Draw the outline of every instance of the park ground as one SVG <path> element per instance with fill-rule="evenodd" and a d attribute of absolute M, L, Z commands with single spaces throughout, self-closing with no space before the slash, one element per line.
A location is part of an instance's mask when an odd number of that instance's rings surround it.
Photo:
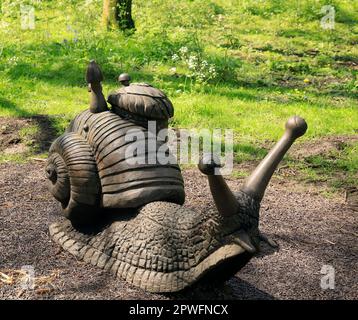
<path fill-rule="evenodd" d="M 261 209 L 260 230 L 279 244 L 278 250 L 264 245 L 259 255 L 254 258 L 234 277 L 221 287 L 200 286 L 177 294 L 149 294 L 97 268 L 79 261 L 50 240 L 48 233 L 48 224 L 61 219 L 60 206 L 47 191 L 43 172 L 45 164 L 39 160 L 23 164 L 0 164 L 0 200 L 2 204 L 2 213 L 0 217 L 0 258 L 2 262 L 0 278 L 0 299 L 358 299 L 357 264 L 357 213 L 351 210 L 345 203 L 343 194 L 336 194 L 329 199 L 323 196 L 321 187 L 303 186 L 292 179 L 287 179 L 285 169 L 276 175 L 266 193 Z M 214 205 L 205 176 L 195 169 L 189 169 L 182 172 L 186 183 L 186 205 L 195 210 L 203 211 Z M 36 280 L 34 290 L 23 290 L 21 286 L 21 267 L 29 265 L 34 268 Z M 323 278 L 329 269 L 334 267 L 335 289 L 325 289 L 320 286 L 326 283 Z M 243 178 L 228 178 L 228 183 L 233 190 L 238 190 Z M 241 170 L 248 169 L 246 164 Z"/>
<path fill-rule="evenodd" d="M 357 213 L 348 207 L 345 201 L 346 191 L 358 186 L 358 3 L 353 1 L 235 0 L 133 1 L 133 13 L 136 25 L 136 32 L 105 31 L 100 25 L 101 1 L 60 0 L 56 1 L 27 1 L 35 7 L 35 29 L 21 30 L 20 1 L 3 0 L 1 4 L 0 37 L 0 230 L 0 268 L 12 284 L 0 284 L 0 298 L 28 297 L 73 298 L 132 298 L 155 299 L 168 297 L 147 294 L 113 278 L 92 267 L 84 265 L 60 250 L 49 240 L 47 232 L 48 222 L 57 217 L 58 207 L 46 191 L 42 171 L 51 141 L 62 133 L 74 115 L 88 107 L 88 94 L 84 76 L 87 63 L 93 58 L 100 64 L 105 78 L 103 85 L 105 94 L 118 87 L 117 78 L 120 73 L 129 72 L 134 82 L 148 82 L 165 91 L 175 106 L 175 114 L 169 125 L 174 128 L 228 128 L 234 130 L 235 168 L 228 180 L 235 189 L 275 143 L 282 133 L 285 120 L 296 113 L 308 122 L 308 130 L 283 160 L 267 193 L 262 212 L 262 229 L 280 243 L 280 249 L 255 258 L 223 289 L 216 292 L 213 297 L 254 298 L 272 298 L 357 299 Z M 203 210 L 203 204 L 211 205 L 205 179 L 192 167 L 184 167 L 184 173 L 189 205 Z M 25 264 L 34 264 L 44 284 L 44 293 L 18 292 L 15 270 Z M 324 263 L 336 267 L 337 285 L 335 290 L 322 290 L 320 286 L 320 271 Z M 323 29 L 321 23 L 327 12 L 321 8 L 327 4 L 335 8 L 335 29 Z"/>

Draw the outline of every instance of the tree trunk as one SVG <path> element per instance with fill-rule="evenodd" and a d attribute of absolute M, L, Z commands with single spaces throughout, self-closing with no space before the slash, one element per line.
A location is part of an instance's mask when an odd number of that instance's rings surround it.
<path fill-rule="evenodd" d="M 129 29 L 134 29 L 134 22 L 132 18 L 132 9 L 131 11 L 132 4 L 132 0 L 103 0 L 103 11 L 102 20 L 104 25 L 108 28 L 112 28 L 124 30 Z"/>

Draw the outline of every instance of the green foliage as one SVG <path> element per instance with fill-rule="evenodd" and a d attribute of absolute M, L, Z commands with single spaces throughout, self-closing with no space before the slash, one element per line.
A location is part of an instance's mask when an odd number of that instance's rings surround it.
<path fill-rule="evenodd" d="M 358 93 L 357 76 L 358 54 L 358 2 L 349 0 L 244 0 L 197 0 L 169 1 L 163 0 L 133 1 L 133 14 L 137 31 L 130 33 L 103 30 L 100 24 L 102 0 L 60 0 L 56 1 L 16 0 L 3 0 L 1 4 L 0 39 L 0 116 L 28 116 L 36 114 L 46 114 L 52 116 L 55 128 L 62 132 L 74 114 L 88 107 L 88 94 L 84 77 L 85 68 L 90 59 L 96 59 L 103 69 L 105 80 L 103 84 L 105 94 L 117 87 L 116 79 L 121 72 L 129 72 L 135 82 L 145 81 L 161 88 L 168 94 L 175 106 L 175 117 L 171 122 L 171 126 L 186 127 L 232 128 L 235 132 L 237 161 L 263 158 L 265 152 L 260 148 L 265 142 L 279 139 L 284 121 L 292 114 L 298 114 L 306 118 L 309 124 L 309 131 L 303 139 L 319 138 L 326 135 L 356 134 L 358 129 Z M 36 25 L 35 30 L 22 30 L 20 20 L 20 4 L 30 4 L 35 7 Z M 320 25 L 323 14 L 320 9 L 325 5 L 334 5 L 336 14 L 334 30 L 323 30 Z M 343 170 L 345 162 L 350 168 L 355 168 L 352 163 L 357 160 L 357 149 L 353 148 L 343 159 L 339 170 Z M 188 63 L 190 55 L 198 57 L 195 66 Z M 180 56 L 181 47 L 188 49 L 188 56 Z M 178 54 L 179 60 L 171 59 Z"/>
<path fill-rule="evenodd" d="M 334 188 L 338 188 L 345 187 L 349 185 L 356 185 L 358 180 L 358 144 L 356 141 L 355 143 L 345 144 L 338 150 L 331 151 L 325 154 L 313 155 L 305 158 L 304 161 L 293 161 L 292 159 L 287 162 L 289 166 L 297 169 L 303 176 L 306 181 L 313 182 L 324 182 Z"/>
<path fill-rule="evenodd" d="M 21 129 L 20 128 L 19 135 L 20 137 L 22 142 L 26 145 L 32 147 L 30 146 L 34 146 L 35 142 L 35 140 L 34 140 L 39 132 L 39 129 L 37 125 L 32 125 L 30 126 L 26 126 Z"/>

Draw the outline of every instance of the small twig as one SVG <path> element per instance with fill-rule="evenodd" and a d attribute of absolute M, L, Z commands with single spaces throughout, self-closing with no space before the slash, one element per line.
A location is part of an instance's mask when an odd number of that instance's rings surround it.
<path fill-rule="evenodd" d="M 31 160 L 43 162 L 46 162 L 48 160 L 41 158 L 31 158 Z"/>
<path fill-rule="evenodd" d="M 323 240 L 330 244 L 334 245 L 337 244 L 326 239 Z"/>
<path fill-rule="evenodd" d="M 285 166 L 282 166 L 277 169 L 277 173 L 281 172 L 280 171 L 280 170 L 290 167 L 287 165 L 283 165 Z"/>
<path fill-rule="evenodd" d="M 23 288 L 22 290 L 21 290 L 17 293 L 16 297 L 19 298 L 22 296 L 25 291 Z"/>
<path fill-rule="evenodd" d="M 12 284 L 13 282 L 13 278 L 9 276 L 4 273 L 0 272 L 0 281 L 6 284 Z"/>
<path fill-rule="evenodd" d="M 53 290 L 49 288 L 38 288 L 40 289 L 36 289 L 35 292 L 37 294 L 41 294 L 39 295 L 49 293 Z"/>

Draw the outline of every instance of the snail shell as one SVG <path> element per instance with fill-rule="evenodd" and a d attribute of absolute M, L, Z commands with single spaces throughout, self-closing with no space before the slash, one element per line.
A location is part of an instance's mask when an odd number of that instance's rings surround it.
<path fill-rule="evenodd" d="M 51 193 L 57 200 L 61 202 L 64 216 L 69 219 L 75 224 L 80 223 L 88 223 L 94 220 L 96 213 L 95 209 L 99 207 L 100 199 L 100 184 L 97 169 L 90 146 L 81 136 L 75 133 L 68 133 L 55 140 L 50 149 L 50 155 L 47 161 L 45 172 L 48 179 L 48 187 Z"/>
<path fill-rule="evenodd" d="M 75 117 L 68 131 L 75 132 L 82 137 L 87 145 L 93 152 L 93 160 L 96 164 L 101 185 L 101 203 L 104 208 L 118 209 L 123 208 L 137 208 L 153 201 L 166 201 L 183 204 L 185 196 L 182 175 L 174 157 L 168 164 L 161 164 L 155 158 L 155 163 L 148 163 L 148 142 L 154 142 L 156 147 L 155 153 L 166 143 L 162 141 L 157 141 L 148 134 L 148 130 L 122 118 L 113 112 L 104 112 L 97 114 L 92 114 L 87 110 Z M 126 160 L 126 150 L 131 147 L 133 141 L 127 141 L 127 134 L 133 130 L 143 132 L 143 150 L 138 150 L 137 158 L 140 163 L 131 163 Z"/>

